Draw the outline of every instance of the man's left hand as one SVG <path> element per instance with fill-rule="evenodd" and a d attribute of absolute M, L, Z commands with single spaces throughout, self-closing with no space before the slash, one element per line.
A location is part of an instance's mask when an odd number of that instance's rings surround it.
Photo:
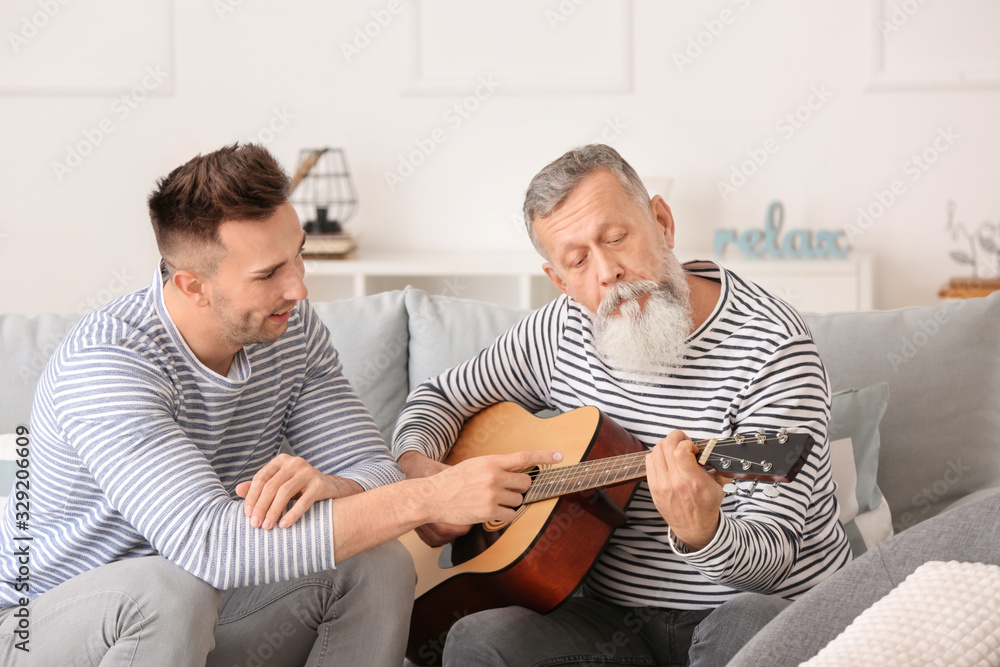
<path fill-rule="evenodd" d="M 698 449 L 682 431 L 675 430 L 657 444 L 646 458 L 648 484 L 655 506 L 676 535 L 681 540 L 693 551 L 698 551 L 710 543 L 718 529 L 721 504 L 725 496 L 722 486 L 723 482 L 715 471 L 707 472 L 697 461 Z"/>
<path fill-rule="evenodd" d="M 251 481 L 239 483 L 235 490 L 238 495 L 245 498 L 245 513 L 251 520 L 251 525 L 268 529 L 278 525 L 283 528 L 290 526 L 316 501 L 342 497 L 362 492 L 363 488 L 356 482 L 340 477 L 324 474 L 309 464 L 305 459 L 282 453 L 258 471 Z M 296 499 L 295 505 L 281 516 L 291 499 Z"/>

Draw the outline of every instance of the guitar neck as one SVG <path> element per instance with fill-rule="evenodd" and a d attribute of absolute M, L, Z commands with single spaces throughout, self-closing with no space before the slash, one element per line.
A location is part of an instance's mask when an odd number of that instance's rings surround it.
<path fill-rule="evenodd" d="M 767 435 L 762 430 L 751 436 L 737 435 L 726 438 L 695 441 L 699 464 L 712 468 L 729 476 L 759 481 L 786 482 L 793 479 L 812 445 L 811 439 L 806 435 L 790 435 L 783 432 Z M 537 471 L 531 486 L 522 503 L 526 504 L 632 481 L 646 477 L 645 461 L 649 451 L 641 451 L 581 462 L 574 464 Z M 750 458 L 751 453 L 764 454 L 769 446 L 771 456 L 786 465 L 778 466 L 765 459 Z M 773 449 L 776 442 L 779 449 Z"/>
<path fill-rule="evenodd" d="M 524 497 L 524 505 L 579 492 L 601 488 L 646 477 L 645 460 L 648 452 L 635 452 L 541 471 L 537 473 L 531 487 Z"/>

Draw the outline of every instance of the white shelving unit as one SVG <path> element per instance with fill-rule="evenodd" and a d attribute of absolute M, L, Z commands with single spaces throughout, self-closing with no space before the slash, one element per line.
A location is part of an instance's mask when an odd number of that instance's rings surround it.
<path fill-rule="evenodd" d="M 502 251 L 439 252 L 381 251 L 360 251 L 357 260 L 306 260 L 306 282 L 313 300 L 345 298 L 396 289 L 412 284 L 433 293 L 486 300 L 513 307 L 537 308 L 559 294 L 542 270 L 542 260 L 533 253 Z M 828 312 L 867 310 L 872 308 L 873 281 L 871 257 L 853 256 L 847 260 L 791 261 L 769 260 L 759 261 L 716 259 L 710 253 L 682 252 L 682 260 L 693 258 L 713 259 L 739 275 L 760 285 L 804 312 Z"/>
<path fill-rule="evenodd" d="M 756 283 L 773 294 L 789 302 L 801 312 L 823 313 L 828 312 L 872 310 L 873 306 L 873 277 L 872 258 L 864 255 L 854 255 L 844 260 L 785 261 L 781 260 L 740 260 L 734 261 L 713 259 L 738 275 Z"/>
<path fill-rule="evenodd" d="M 511 307 L 534 308 L 548 302 L 558 294 L 542 270 L 543 260 L 534 253 L 503 251 L 438 252 L 428 251 L 371 251 L 361 250 L 355 260 L 306 260 L 306 282 L 315 301 L 317 291 L 321 298 L 340 298 L 360 296 L 393 289 L 400 289 L 408 284 L 420 287 L 432 293 L 494 301 Z"/>

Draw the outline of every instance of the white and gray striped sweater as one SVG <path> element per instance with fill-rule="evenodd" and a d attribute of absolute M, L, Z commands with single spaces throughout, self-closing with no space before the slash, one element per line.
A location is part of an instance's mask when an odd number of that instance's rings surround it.
<path fill-rule="evenodd" d="M 641 378 L 609 368 L 594 352 L 590 318 L 578 303 L 566 295 L 533 313 L 474 358 L 421 385 L 411 395 L 395 429 L 393 448 L 395 456 L 412 449 L 442 460 L 465 420 L 488 405 L 503 401 L 514 401 L 531 410 L 554 409 L 565 411 L 586 405 L 596 406 L 650 447 L 676 428 L 694 440 L 755 431 L 759 427 L 809 433 L 817 442 L 794 483 L 782 485 L 778 498 L 768 498 L 759 489 L 750 497 L 727 496 L 719 529 L 713 541 L 701 551 L 687 553 L 657 512 L 644 481 L 627 509 L 628 523 L 616 531 L 586 582 L 592 593 L 622 605 L 691 609 L 715 607 L 743 590 L 796 597 L 851 560 L 850 548 L 838 519 L 827 439 L 831 397 L 825 370 L 802 318 L 788 304 L 710 262 L 688 262 L 685 271 L 721 283 L 722 296 L 708 320 L 691 336 L 684 366 Z"/>
<path fill-rule="evenodd" d="M 0 549 L 0 607 L 15 605 L 20 597 L 34 598 L 73 576 L 121 558 L 160 554 L 219 589 L 279 581 L 334 567 L 330 500 L 316 503 L 291 528 L 253 529 L 234 490 L 276 455 L 285 436 L 298 454 L 322 471 L 346 477 L 370 488 L 403 479 L 373 420 L 341 372 L 341 364 L 328 331 L 305 300 L 292 311 L 286 333 L 272 345 L 246 345 L 235 357 L 228 378 L 210 371 L 196 359 L 173 324 L 164 304 L 159 270 L 148 288 L 125 296 L 85 316 L 64 341 L 46 367 L 37 389 L 31 422 L 30 467 L 30 522 L 25 530 L 18 530 L 12 502 L 0 521 L 0 543 L 13 546 L 15 536 L 31 536 L 29 589 L 18 587 L 19 565 L 10 548 Z"/>

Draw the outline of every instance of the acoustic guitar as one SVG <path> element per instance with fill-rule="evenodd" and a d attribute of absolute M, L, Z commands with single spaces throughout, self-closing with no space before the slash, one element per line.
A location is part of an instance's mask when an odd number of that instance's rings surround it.
<path fill-rule="evenodd" d="M 545 614 L 570 596 L 587 574 L 616 527 L 625 524 L 625 509 L 641 479 L 645 477 L 646 446 L 595 407 L 582 407 L 554 417 L 539 418 L 513 403 L 500 403 L 485 409 L 466 422 L 445 463 L 453 465 L 475 456 L 510 453 L 524 450 L 555 449 L 564 454 L 561 463 L 526 469 L 533 481 L 511 523 L 480 523 L 446 546 L 429 547 L 412 531 L 400 538 L 413 557 L 418 577 L 406 657 L 418 665 L 440 664 L 445 639 L 451 626 L 463 615 L 516 604 Z M 768 496 L 777 495 L 777 484 L 793 480 L 814 443 L 809 435 L 759 432 L 697 442 L 700 463 L 730 477 L 772 483 L 763 489 Z M 727 491 L 748 494 L 753 490 L 727 485 Z"/>

